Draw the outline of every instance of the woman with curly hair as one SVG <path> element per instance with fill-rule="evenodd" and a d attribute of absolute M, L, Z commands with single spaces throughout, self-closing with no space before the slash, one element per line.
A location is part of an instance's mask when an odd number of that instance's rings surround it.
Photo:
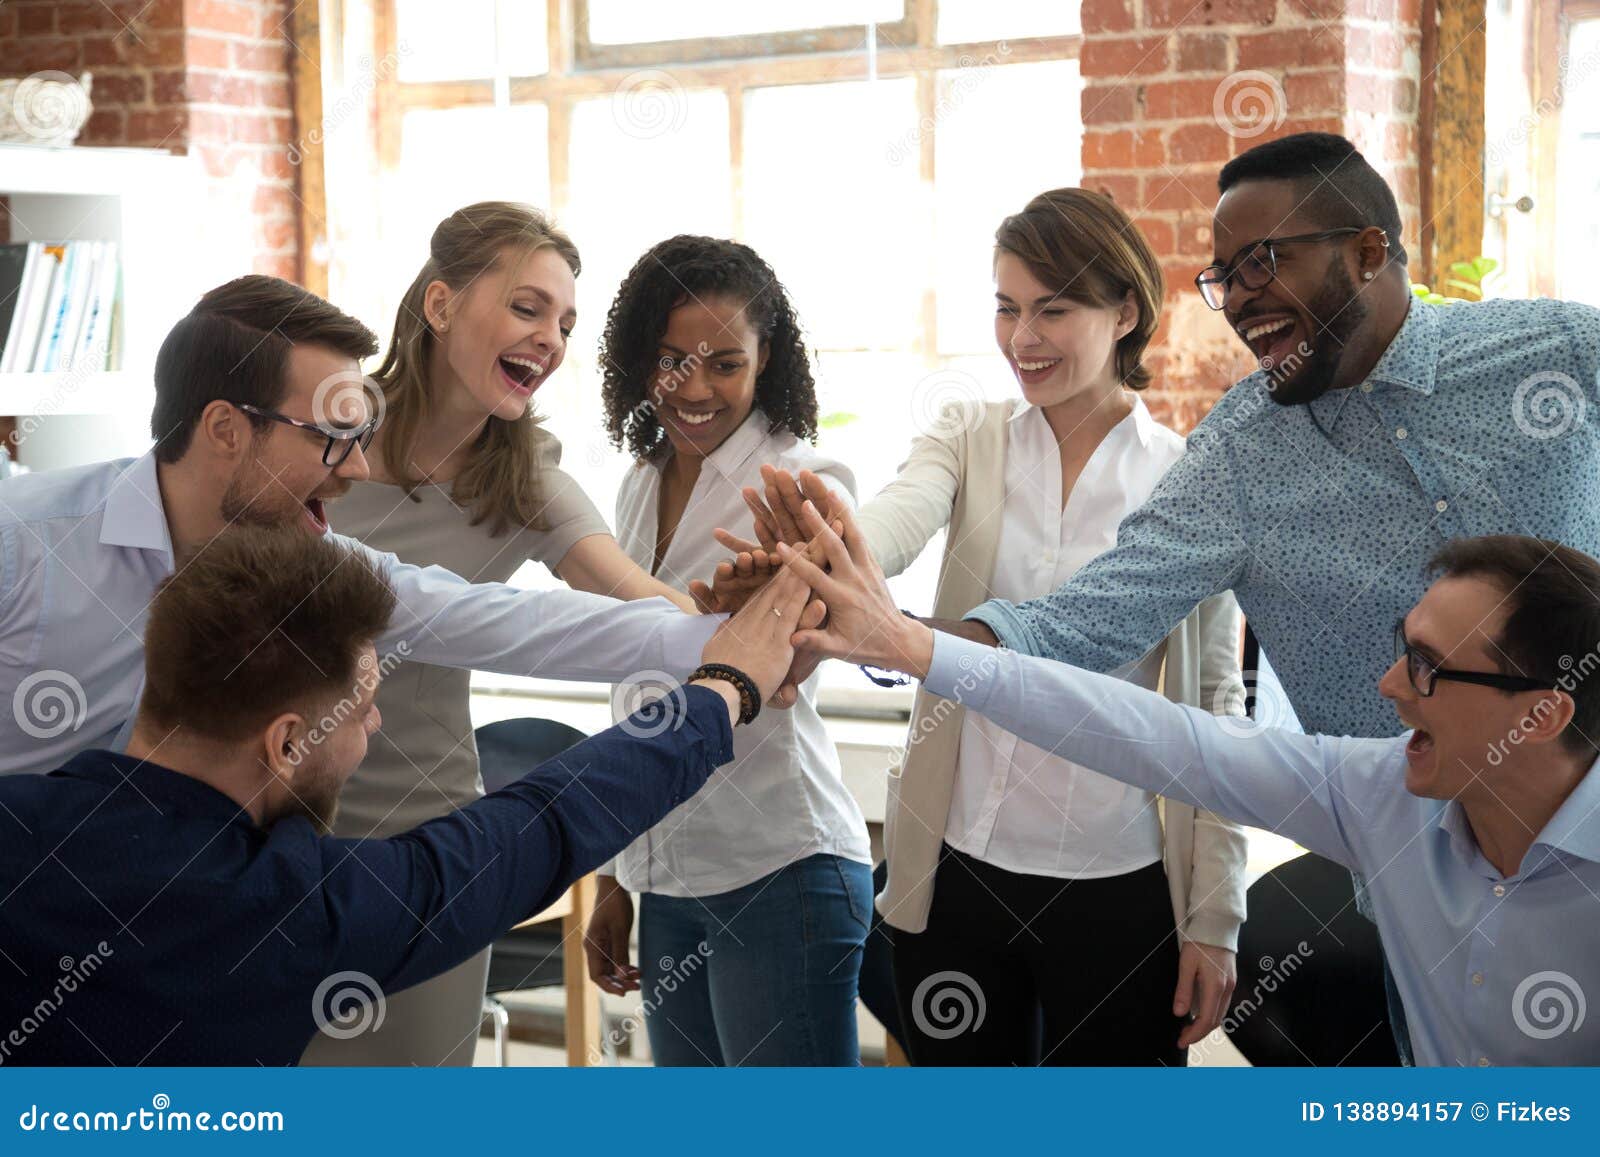
<path fill-rule="evenodd" d="M 535 392 L 561 366 L 576 318 L 574 300 L 580 257 L 571 239 L 531 205 L 483 201 L 462 208 L 439 223 L 430 240 L 429 256 L 401 301 L 386 357 L 372 376 L 382 392 L 384 421 L 367 455 L 371 479 L 356 483 L 335 507 L 339 529 L 415 565 L 443 567 L 474 582 L 507 581 L 528 559 L 539 561 L 574 589 L 626 599 L 664 596 L 691 610 L 684 596 L 644 572 L 621 551 L 604 519 L 574 480 L 559 468 L 561 445 L 533 412 Z M 470 709 L 470 672 L 407 661 L 389 670 L 376 699 L 385 724 L 343 792 L 334 834 L 352 838 L 391 836 L 471 802 L 482 794 Z M 305 1064 L 471 1065 L 481 1016 L 489 953 L 485 950 L 443 975 L 390 997 L 379 1029 L 344 1039 L 318 1033 L 304 1059 Z"/>
<path fill-rule="evenodd" d="M 837 755 L 815 707 L 816 678 L 804 683 L 792 711 L 769 710 L 735 735 L 735 761 L 714 774 L 708 786 L 603 868 L 585 942 L 590 975 L 605 992 L 647 991 L 645 1026 L 655 1061 L 663 1065 L 855 1065 L 859 1059 L 855 1013 L 858 975 L 871 906 L 870 848 L 862 814 L 843 783 Z M 854 495 L 853 474 L 809 445 L 817 430 L 817 405 L 810 365 L 793 308 L 771 268 L 745 244 L 696 236 L 677 236 L 642 255 L 619 289 L 603 334 L 604 399 L 610 436 L 638 459 L 618 491 L 616 525 L 622 548 L 647 572 L 679 589 L 712 569 L 721 552 L 711 531 L 750 522 L 741 490 L 759 481 L 762 463 L 818 473 L 841 496 Z M 633 892 L 640 893 L 640 966 L 630 963 Z"/>

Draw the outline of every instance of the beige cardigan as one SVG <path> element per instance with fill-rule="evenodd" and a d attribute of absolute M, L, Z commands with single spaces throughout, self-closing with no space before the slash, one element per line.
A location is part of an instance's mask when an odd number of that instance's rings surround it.
<path fill-rule="evenodd" d="M 987 586 L 997 554 L 1003 510 L 1007 422 L 1019 401 L 989 403 L 977 412 L 946 411 L 945 435 L 918 437 L 897 478 L 860 510 L 859 521 L 872 551 L 887 575 L 896 575 L 909 566 L 939 529 L 949 527 L 934 609 L 936 618 L 958 618 L 991 596 Z M 925 930 L 952 797 L 964 710 L 919 689 L 901 774 L 890 780 L 886 830 L 888 877 L 876 904 L 888 924 L 912 933 Z M 1234 950 L 1245 913 L 1246 839 L 1242 827 L 1180 802 L 1161 799 L 1164 862 L 1180 938 Z M 1242 617 L 1230 592 L 1207 599 L 1164 640 L 1163 689 L 1168 698 L 1223 714 L 1244 714 L 1244 688 L 1238 672 Z"/>

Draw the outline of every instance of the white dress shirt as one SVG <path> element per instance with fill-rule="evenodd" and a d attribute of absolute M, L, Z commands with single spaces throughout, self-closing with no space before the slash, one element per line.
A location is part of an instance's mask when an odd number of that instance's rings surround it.
<path fill-rule="evenodd" d="M 704 788 L 629 846 L 602 874 L 614 875 L 627 890 L 681 897 L 714 895 L 737 889 L 804 857 L 826 853 L 870 865 L 871 853 L 864 818 L 843 781 L 836 750 L 815 707 L 818 677 L 815 673 L 800 689 L 800 700 L 788 711 L 765 706 L 752 724 L 734 729 L 735 760 L 714 772 Z M 691 578 L 707 578 L 727 554 L 711 534 L 718 526 L 749 538 L 753 533 L 752 518 L 741 496 L 743 486 L 761 486 L 760 465 L 769 464 L 794 473 L 812 469 L 837 493 L 853 503 L 855 483 L 851 471 L 785 431 L 769 432 L 766 415 L 754 409 L 746 421 L 706 458 L 656 577 L 682 590 Z M 654 566 L 663 460 L 636 462 L 623 481 L 617 497 L 616 534 L 625 552 L 647 572 Z"/>
<path fill-rule="evenodd" d="M 1155 795 L 1111 779 L 1034 746 L 979 715 L 969 713 L 963 722 L 955 785 L 944 838 L 951 847 L 1009 871 L 1045 876 L 1091 878 L 1124 874 L 1162 859 L 1162 836 Z M 990 585 L 994 597 L 1020 602 L 1049 593 L 1092 559 L 1115 545 L 1118 523 L 1141 504 L 1185 447 L 1182 437 L 1156 422 L 1137 396 L 1132 411 L 1107 434 L 1088 459 L 1063 507 L 1059 448 L 1042 410 L 1024 403 L 1008 420 L 1004 502 L 999 544 Z M 1113 674 L 1153 690 L 1161 667 L 1159 650 Z"/>
<path fill-rule="evenodd" d="M 159 583 L 173 571 L 173 555 L 153 454 L 26 476 L 0 481 L 0 711 L 9 710 L 17 726 L 0 726 L 0 773 L 49 772 L 85 748 L 124 748 L 143 681 L 143 624 Z M 694 668 L 719 618 L 686 615 L 663 599 L 627 602 L 575 591 L 526 591 L 495 583 L 473 584 L 438 566 L 418 568 L 339 535 L 342 544 L 371 558 L 397 592 L 398 604 L 389 631 L 375 643 L 378 652 L 433 664 L 559 679 L 614 681 L 648 668 L 681 677 Z"/>

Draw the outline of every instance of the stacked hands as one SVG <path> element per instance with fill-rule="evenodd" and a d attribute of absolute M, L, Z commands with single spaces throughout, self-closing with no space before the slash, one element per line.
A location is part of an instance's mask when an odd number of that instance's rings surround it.
<path fill-rule="evenodd" d="M 924 676 L 932 654 L 932 630 L 899 611 L 849 507 L 814 474 L 803 470 L 797 479 L 787 472 L 763 465 L 765 495 L 746 487 L 743 495 L 754 517 L 757 541 L 748 541 L 719 528 L 714 534 L 735 556 L 719 565 L 710 584 L 692 581 L 689 590 L 702 612 L 732 614 L 703 650 L 703 660 L 745 668 L 772 705 L 789 708 L 798 700 L 798 690 L 824 658 L 841 658 Z M 774 679 L 770 669 L 780 661 L 785 664 Z M 787 639 L 775 638 L 780 627 L 788 631 Z"/>

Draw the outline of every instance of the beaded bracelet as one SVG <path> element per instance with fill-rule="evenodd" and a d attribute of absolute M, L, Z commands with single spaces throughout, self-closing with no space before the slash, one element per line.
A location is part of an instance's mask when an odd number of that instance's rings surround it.
<path fill-rule="evenodd" d="M 858 664 L 858 668 L 871 682 L 880 687 L 889 688 L 907 685 L 912 681 L 897 674 L 885 671 L 881 676 L 873 672 L 882 669 L 866 664 Z M 919 617 L 902 608 L 900 612 L 903 616 L 920 621 Z"/>
<path fill-rule="evenodd" d="M 746 726 L 758 716 L 761 706 L 761 697 L 757 685 L 747 674 L 736 668 L 722 663 L 705 663 L 689 674 L 686 683 L 704 679 L 719 679 L 732 683 L 737 690 L 740 698 L 740 715 L 737 723 Z"/>

